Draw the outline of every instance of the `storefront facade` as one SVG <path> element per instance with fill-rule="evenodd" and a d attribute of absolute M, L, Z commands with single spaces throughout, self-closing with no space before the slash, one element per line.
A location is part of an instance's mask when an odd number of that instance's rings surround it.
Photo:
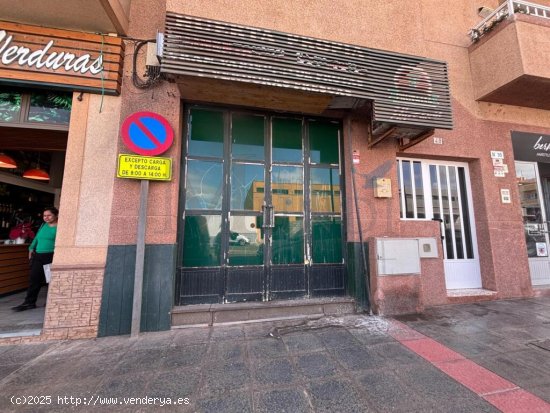
<path fill-rule="evenodd" d="M 162 155 L 173 160 L 172 180 L 150 183 L 146 225 L 141 331 L 169 330 L 175 308 L 350 296 L 361 306 L 382 314 L 414 313 L 427 307 L 478 300 L 530 297 L 546 282 L 548 254 L 531 257 L 526 232 L 537 237 L 533 246 L 543 254 L 544 218 L 525 230 L 524 220 L 537 212 L 526 200 L 515 176 L 524 169 L 516 150 L 516 139 L 550 135 L 549 106 L 536 82 L 550 75 L 542 72 L 544 64 L 531 55 L 535 73 L 523 73 L 518 81 L 535 82 L 528 99 L 500 70 L 490 77 L 499 42 L 507 41 L 512 28 L 519 37 L 549 29 L 546 24 L 525 13 L 496 23 L 479 38 L 466 34 L 482 20 L 466 1 L 443 5 L 427 2 L 420 8 L 401 1 L 393 9 L 384 2 L 312 2 L 304 14 L 289 9 L 286 1 L 257 2 L 239 1 L 224 9 L 216 2 L 132 1 L 127 36 L 135 42 L 155 39 L 157 31 L 165 34 L 154 83 L 135 81 L 136 70 L 143 72 L 146 58 L 131 45 L 127 49 L 119 98 L 86 94 L 73 106 L 67 152 L 81 155 L 81 163 L 67 163 L 61 198 L 60 240 L 54 261 L 54 278 L 72 282 L 75 300 L 70 308 L 49 300 L 44 331 L 60 337 L 90 337 L 130 333 L 140 192 L 139 180 L 116 178 L 117 154 L 131 153 L 119 136 L 123 120 L 139 111 L 152 111 L 164 117 L 174 131 L 174 144 Z M 535 176 L 541 196 L 545 182 L 540 160 Z M 533 279 L 533 262 L 538 258 L 543 277 Z"/>

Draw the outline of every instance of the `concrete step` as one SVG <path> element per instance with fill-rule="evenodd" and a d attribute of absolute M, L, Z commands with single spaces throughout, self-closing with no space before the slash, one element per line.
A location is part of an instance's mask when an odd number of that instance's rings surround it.
<path fill-rule="evenodd" d="M 496 291 L 479 288 L 477 289 L 463 289 L 447 290 L 447 296 L 449 303 L 454 304 L 468 304 L 485 301 L 490 301 L 495 300 L 499 297 Z"/>
<path fill-rule="evenodd" d="M 304 318 L 352 314 L 356 312 L 355 299 L 348 297 L 332 297 L 324 298 L 259 302 L 236 303 L 226 304 L 205 304 L 174 307 L 171 312 L 172 328 L 180 328 L 190 326 L 242 323 L 300 318 Z"/>

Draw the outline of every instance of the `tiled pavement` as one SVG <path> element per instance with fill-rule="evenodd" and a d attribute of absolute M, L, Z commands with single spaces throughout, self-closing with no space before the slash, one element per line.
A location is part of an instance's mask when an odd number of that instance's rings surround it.
<path fill-rule="evenodd" d="M 134 341 L 125 336 L 68 342 L 0 347 L 0 412 L 98 411 L 167 412 L 473 412 L 499 412 L 492 404 L 445 373 L 437 366 L 406 347 L 392 320 L 359 315 L 313 321 L 298 327 L 282 323 L 265 323 L 176 330 L 168 332 L 144 334 Z M 537 299 L 448 307 L 431 310 L 423 317 L 410 317 L 400 320 L 427 336 L 431 337 L 543 399 L 550 400 L 549 352 L 525 343 L 550 338 L 550 299 Z M 9 398 L 13 396 L 52 396 L 50 404 L 17 406 L 11 403 L 24 401 Z M 160 398 L 189 398 L 189 404 L 160 406 Z M 149 402 L 144 397 L 158 397 L 155 405 L 135 404 Z M 73 404 L 60 404 L 64 396 L 73 396 Z M 141 398 L 125 406 L 123 397 Z M 107 398 L 118 405 L 98 406 Z M 85 397 L 87 403 L 97 402 L 95 406 L 83 405 Z M 48 398 L 34 399 L 48 404 Z"/>

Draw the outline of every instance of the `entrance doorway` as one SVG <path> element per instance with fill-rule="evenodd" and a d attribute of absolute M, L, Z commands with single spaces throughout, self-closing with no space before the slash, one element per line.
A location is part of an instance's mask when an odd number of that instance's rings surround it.
<path fill-rule="evenodd" d="M 338 122 L 300 117 L 208 108 L 194 106 L 187 109 L 187 144 L 183 169 L 182 212 L 183 220 L 179 234 L 182 247 L 178 267 L 176 304 L 240 302 L 344 294 L 345 269 L 342 218 L 341 127 Z"/>
<path fill-rule="evenodd" d="M 479 259 L 477 249 L 468 167 L 465 163 L 448 162 L 428 160 L 398 159 L 400 202 L 401 200 L 401 219 L 408 220 L 438 220 L 441 224 L 442 246 L 444 261 L 446 289 L 450 290 L 455 289 L 473 289 L 482 287 Z"/>
<path fill-rule="evenodd" d="M 549 205 L 550 168 L 545 164 L 538 164 L 534 162 L 515 161 L 515 166 L 521 205 L 529 266 L 530 270 L 531 280 L 533 286 L 542 285 L 550 285 L 550 262 L 548 248 L 549 243 L 548 232 L 547 216 Z M 539 174 L 539 165 L 541 174 Z"/>

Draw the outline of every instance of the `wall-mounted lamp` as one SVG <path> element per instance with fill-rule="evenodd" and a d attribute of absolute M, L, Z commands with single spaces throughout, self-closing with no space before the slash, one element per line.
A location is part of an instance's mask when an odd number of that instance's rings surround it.
<path fill-rule="evenodd" d="M 483 6 L 478 8 L 478 14 L 480 17 L 487 18 L 490 14 L 494 12 L 494 9 L 487 7 Z"/>
<path fill-rule="evenodd" d="M 0 168 L 6 168 L 13 169 L 17 168 L 17 165 L 14 159 L 9 156 L 2 153 L 0 153 Z"/>

